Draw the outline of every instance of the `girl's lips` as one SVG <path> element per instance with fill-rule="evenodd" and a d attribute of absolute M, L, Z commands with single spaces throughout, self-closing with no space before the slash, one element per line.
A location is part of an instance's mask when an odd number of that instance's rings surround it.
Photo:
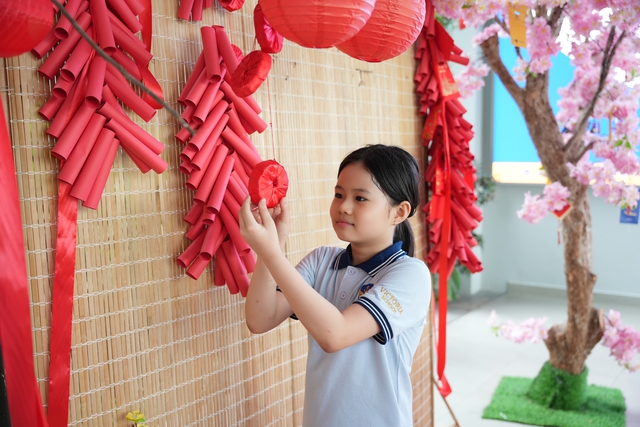
<path fill-rule="evenodd" d="M 352 224 L 345 221 L 337 221 L 336 224 L 339 227 L 348 227 L 352 226 Z"/>

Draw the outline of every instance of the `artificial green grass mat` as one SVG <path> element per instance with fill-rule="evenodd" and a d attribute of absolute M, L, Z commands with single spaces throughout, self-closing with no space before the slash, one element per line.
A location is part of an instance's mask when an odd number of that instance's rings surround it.
<path fill-rule="evenodd" d="M 535 403 L 525 396 L 533 380 L 528 378 L 516 377 L 504 377 L 495 391 L 491 402 L 483 414 L 483 418 L 488 418 L 533 425 L 553 427 L 625 427 L 625 412 L 626 408 L 623 395 L 619 389 L 610 388 L 591 385 L 587 387 L 587 396 L 583 405 L 576 410 L 570 411 L 555 410 Z"/>

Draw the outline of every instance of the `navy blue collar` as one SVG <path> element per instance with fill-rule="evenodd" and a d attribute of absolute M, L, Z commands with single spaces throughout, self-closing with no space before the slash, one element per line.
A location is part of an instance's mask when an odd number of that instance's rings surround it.
<path fill-rule="evenodd" d="M 402 250 L 402 241 L 399 241 L 378 253 L 366 261 L 354 266 L 363 270 L 371 276 L 373 276 L 385 266 L 405 256 L 406 252 Z M 339 253 L 334 263 L 333 268 L 336 270 L 344 268 L 352 265 L 351 246 L 350 244 L 346 249 Z"/>

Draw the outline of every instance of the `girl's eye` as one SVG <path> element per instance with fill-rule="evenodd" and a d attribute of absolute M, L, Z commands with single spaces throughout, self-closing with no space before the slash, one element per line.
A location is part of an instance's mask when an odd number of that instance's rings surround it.
<path fill-rule="evenodd" d="M 336 193 L 334 197 L 337 198 L 342 198 L 342 194 Z"/>
<path fill-rule="evenodd" d="M 360 196 L 356 196 L 356 201 L 365 201 L 368 199 L 363 198 L 365 197 Z"/>

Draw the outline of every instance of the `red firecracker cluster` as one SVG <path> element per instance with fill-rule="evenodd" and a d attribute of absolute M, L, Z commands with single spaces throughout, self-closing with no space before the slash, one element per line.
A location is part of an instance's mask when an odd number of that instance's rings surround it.
<path fill-rule="evenodd" d="M 180 170 L 189 176 L 186 186 L 195 192 L 193 205 L 184 219 L 191 225 L 185 236 L 193 242 L 178 258 L 178 263 L 187 269 L 187 274 L 194 279 L 198 278 L 215 255 L 216 261 L 214 280 L 215 285 L 227 285 L 231 293 L 239 292 L 245 297 L 249 284 L 248 273 L 252 272 L 255 265 L 255 256 L 240 234 L 238 214 L 242 203 L 249 194 L 249 177 L 254 169 L 262 160 L 247 134 L 264 131 L 268 126 L 259 116 L 261 109 L 251 96 L 239 97 L 230 86 L 230 76 L 234 74 L 242 55 L 238 48 L 232 46 L 222 26 L 201 27 L 203 50 L 179 98 L 179 102 L 186 106 L 182 116 L 197 132 L 191 138 L 185 127 L 175 137 L 186 146 L 182 151 Z"/>
<path fill-rule="evenodd" d="M 161 174 L 167 167 L 167 163 L 159 156 L 165 146 L 137 125 L 125 114 L 119 103 L 118 99 L 148 123 L 159 107 L 149 96 L 139 97 L 118 69 L 100 57 L 63 15 L 44 39 L 31 50 L 40 59 L 53 49 L 38 69 L 41 75 L 55 81 L 50 98 L 39 110 L 39 115 L 51 123 L 46 134 L 58 139 L 51 154 L 62 161 L 58 179 L 72 185 L 71 196 L 83 201 L 83 205 L 96 210 L 107 179 L 119 145 L 120 145 L 144 174 L 152 169 Z M 83 30 L 113 59 L 132 75 L 154 89 L 156 95 L 163 96 L 160 87 L 149 71 L 148 64 L 152 57 L 146 45 L 134 34 L 144 29 L 137 17 L 144 11 L 144 6 L 137 0 L 68 0 L 65 7 L 75 18 Z"/>

